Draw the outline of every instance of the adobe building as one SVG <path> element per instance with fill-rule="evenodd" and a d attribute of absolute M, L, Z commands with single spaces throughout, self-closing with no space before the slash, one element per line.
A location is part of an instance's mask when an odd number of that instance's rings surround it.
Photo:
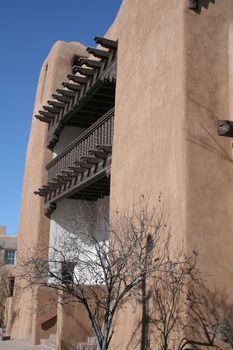
<path fill-rule="evenodd" d="M 17 250 L 17 236 L 6 236 L 6 226 L 0 225 L 0 327 L 2 330 L 2 334 L 1 332 L 2 339 L 8 339 L 10 335 L 10 331 L 12 322 L 13 308 L 12 309 L 14 291 L 15 277 L 16 256 Z"/>
<path fill-rule="evenodd" d="M 80 43 L 56 42 L 41 68 L 26 159 L 20 220 L 18 250 L 24 250 L 24 241 L 30 246 L 46 245 L 61 230 L 70 230 L 69 221 L 76 216 L 76 208 L 86 201 L 93 210 L 97 202 L 104 206 L 106 212 L 127 209 L 141 194 L 153 201 L 161 192 L 169 214 L 169 224 L 178 244 L 183 243 L 186 253 L 197 252 L 199 268 L 207 275 L 210 288 L 224 287 L 226 292 L 230 294 L 232 289 L 233 257 L 233 217 L 232 213 L 233 175 L 232 149 L 233 77 L 233 0 L 123 0 L 119 13 L 104 38 L 95 37 L 97 48 L 86 48 Z M 71 304 L 62 310 L 53 306 L 41 315 L 39 305 L 57 297 L 39 289 L 35 289 L 26 295 L 27 303 L 19 301 L 11 334 L 12 338 L 23 338 L 30 336 L 35 345 L 52 333 L 57 334 L 57 349 L 65 350 L 77 343 L 86 341 L 91 331 L 83 310 Z M 131 342 L 139 315 L 129 308 L 119 316 L 111 348 L 115 350 L 135 349 Z"/>

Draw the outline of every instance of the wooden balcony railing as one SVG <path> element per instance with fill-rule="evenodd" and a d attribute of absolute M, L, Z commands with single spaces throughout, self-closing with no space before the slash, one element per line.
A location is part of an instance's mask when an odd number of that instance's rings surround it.
<path fill-rule="evenodd" d="M 89 200 L 95 200 L 100 197 L 109 193 L 109 180 L 106 179 L 106 175 L 109 171 L 111 163 L 111 154 L 113 137 L 114 115 L 114 108 L 109 111 L 83 133 L 60 154 L 47 165 L 48 177 L 48 183 L 34 193 L 46 198 L 45 203 L 49 204 L 50 209 L 54 206 L 57 201 L 63 198 L 73 196 L 77 198 L 82 198 Z"/>
<path fill-rule="evenodd" d="M 90 156 L 90 152 L 95 150 L 97 145 L 105 145 L 111 146 L 113 137 L 113 127 L 114 109 L 112 109 L 78 137 L 74 142 L 70 144 L 66 150 L 65 150 L 55 158 L 47 165 L 48 175 L 48 179 L 49 181 L 59 174 L 62 175 L 62 171 L 69 170 L 69 167 L 74 166 L 74 163 L 80 162 L 82 158 L 86 156 Z"/>

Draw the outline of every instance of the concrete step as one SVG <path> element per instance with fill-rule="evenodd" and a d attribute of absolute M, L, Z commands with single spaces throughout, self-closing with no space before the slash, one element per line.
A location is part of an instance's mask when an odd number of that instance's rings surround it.
<path fill-rule="evenodd" d="M 89 345 L 97 345 L 97 342 L 95 337 L 88 337 L 87 342 Z"/>
<path fill-rule="evenodd" d="M 47 339 L 41 339 L 41 340 L 40 344 L 46 348 L 50 350 L 56 350 L 56 334 L 50 334 L 49 338 Z"/>
<path fill-rule="evenodd" d="M 97 346 L 95 345 L 91 345 L 87 343 L 80 343 L 78 344 L 76 349 L 79 350 L 98 350 Z"/>
<path fill-rule="evenodd" d="M 85 343 L 81 343 L 77 344 L 77 345 L 76 349 L 79 350 L 98 350 L 97 342 L 95 337 L 88 337 L 87 342 Z"/>

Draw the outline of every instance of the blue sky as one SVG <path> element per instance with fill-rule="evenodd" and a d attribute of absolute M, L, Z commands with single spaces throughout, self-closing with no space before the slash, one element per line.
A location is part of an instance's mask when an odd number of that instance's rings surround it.
<path fill-rule="evenodd" d="M 93 37 L 97 35 L 103 35 L 113 21 L 123 0 L 92 0 L 88 1 L 74 0 L 0 0 L 0 75 L 1 79 L 0 90 L 0 101 L 1 105 L 0 114 L 0 128 L 1 132 L 0 143 L 1 154 L 0 159 L 0 224 L 7 225 L 7 234 L 16 234 L 18 230 L 25 153 L 29 134 L 33 108 L 38 76 L 42 63 L 54 42 L 58 40 L 73 41 L 79 41 L 86 45 L 94 46 Z"/>

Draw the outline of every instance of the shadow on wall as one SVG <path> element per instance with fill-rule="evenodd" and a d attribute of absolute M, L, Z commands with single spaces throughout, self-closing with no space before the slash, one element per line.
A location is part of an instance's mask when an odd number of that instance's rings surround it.
<path fill-rule="evenodd" d="M 208 126 L 201 123 L 199 123 L 200 128 L 202 129 L 202 133 L 196 133 L 185 130 L 188 136 L 186 139 L 187 141 L 196 145 L 214 154 L 218 157 L 228 162 L 233 163 L 232 156 L 231 154 L 228 154 L 224 147 L 223 147 L 219 141 L 219 137 L 217 131 L 217 122 L 220 118 L 211 110 L 196 100 L 192 96 L 188 96 L 189 100 L 199 108 L 203 110 L 207 115 L 208 120 L 209 119 L 210 123 L 208 123 Z"/>

